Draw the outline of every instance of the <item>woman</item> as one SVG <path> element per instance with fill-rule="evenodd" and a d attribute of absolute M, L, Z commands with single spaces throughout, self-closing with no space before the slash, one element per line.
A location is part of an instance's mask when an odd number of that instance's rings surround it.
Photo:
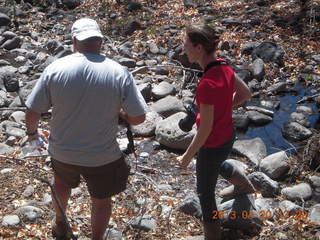
<path fill-rule="evenodd" d="M 205 239 L 211 240 L 216 239 L 221 239 L 221 226 L 219 220 L 214 218 L 214 211 L 217 210 L 214 193 L 219 172 L 225 178 L 235 185 L 227 189 L 222 195 L 230 197 L 240 193 L 250 193 L 254 192 L 254 188 L 246 176 L 233 166 L 225 161 L 232 148 L 234 140 L 234 134 L 232 122 L 232 107 L 243 103 L 251 97 L 251 92 L 247 86 L 234 72 L 231 66 L 227 65 L 224 59 L 217 58 L 215 53 L 219 40 L 219 33 L 212 27 L 208 25 L 193 25 L 187 27 L 184 48 L 190 62 L 197 62 L 205 72 L 198 83 L 196 93 L 196 100 L 198 113 L 196 120 L 198 130 L 187 150 L 181 157 L 178 157 L 180 167 L 185 168 L 187 167 L 195 154 L 198 153 L 196 166 L 197 176 L 197 190 L 199 197 L 203 215 L 203 220 Z"/>

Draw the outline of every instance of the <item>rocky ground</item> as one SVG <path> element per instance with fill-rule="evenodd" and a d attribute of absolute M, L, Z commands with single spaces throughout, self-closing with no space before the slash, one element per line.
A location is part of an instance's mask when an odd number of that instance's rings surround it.
<path fill-rule="evenodd" d="M 0 114 L 1 118 L 0 149 L 0 239 L 51 239 L 51 222 L 53 215 L 51 204 L 50 187 L 42 179 L 51 179 L 49 160 L 45 152 L 36 151 L 31 154 L 44 157 L 25 157 L 31 150 L 22 144 L 25 134 L 23 105 L 20 100 L 26 98 L 45 67 L 56 59 L 70 53 L 71 38 L 69 32 L 73 21 L 79 17 L 90 16 L 99 22 L 106 36 L 103 53 L 129 68 L 132 72 L 142 93 L 150 107 L 146 123 L 132 128 L 135 136 L 137 159 L 131 154 L 127 156 L 133 168 L 128 189 L 113 199 L 114 204 L 108 239 L 150 239 L 188 239 L 192 236 L 201 235 L 200 213 L 198 201 L 195 195 L 195 167 L 193 162 L 187 171 L 176 168 L 175 159 L 189 144 L 195 132 L 183 133 L 176 124 L 185 115 L 184 104 L 190 102 L 195 79 L 192 68 L 182 51 L 183 30 L 188 21 L 204 20 L 225 30 L 219 48 L 219 55 L 229 59 L 238 73 L 250 86 L 258 106 L 249 105 L 236 111 L 233 119 L 238 130 L 254 126 L 263 126 L 274 121 L 273 116 L 279 109 L 279 97 L 285 94 L 297 94 L 296 82 L 310 89 L 311 97 L 302 102 L 291 115 L 291 120 L 281 126 L 281 132 L 289 141 L 302 143 L 302 147 L 293 156 L 287 157 L 287 148 L 274 154 L 267 154 L 265 143 L 259 138 L 236 141 L 230 161 L 246 172 L 258 191 L 254 196 L 245 196 L 222 203 L 221 197 L 217 199 L 225 227 L 224 239 L 319 239 L 320 211 L 320 178 L 314 167 L 319 165 L 319 136 L 315 127 L 310 125 L 309 116 L 318 115 L 319 98 L 318 94 L 320 69 L 319 37 L 320 4 L 318 0 L 309 1 L 305 11 L 300 12 L 298 1 L 265 1 L 261 0 L 231 1 L 171 1 L 153 0 L 132 2 L 122 1 L 48 1 L 22 1 L 14 6 L 12 1 L 0 1 Z M 90 207 L 88 195 L 83 183 L 73 191 L 68 215 L 73 231 L 80 239 L 90 238 Z M 119 127 L 119 143 L 123 150 L 127 147 L 126 129 Z M 6 82 L 20 84 L 20 92 L 6 92 Z M 48 129 L 49 112 L 42 117 L 41 129 Z M 217 189 L 221 190 L 229 184 L 225 179 L 219 179 Z M 232 219 L 232 213 L 237 213 L 237 219 Z"/>

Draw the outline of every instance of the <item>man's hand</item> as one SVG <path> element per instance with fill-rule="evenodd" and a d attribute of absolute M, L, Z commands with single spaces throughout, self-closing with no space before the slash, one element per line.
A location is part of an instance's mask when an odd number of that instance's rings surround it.
<path fill-rule="evenodd" d="M 188 157 L 186 154 L 182 154 L 184 155 L 177 157 L 178 164 L 180 167 L 185 169 L 186 168 L 187 168 L 190 163 L 192 159 L 192 157 Z"/>

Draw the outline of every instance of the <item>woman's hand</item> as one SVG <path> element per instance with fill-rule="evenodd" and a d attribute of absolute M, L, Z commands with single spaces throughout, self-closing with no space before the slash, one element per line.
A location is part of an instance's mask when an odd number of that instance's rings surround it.
<path fill-rule="evenodd" d="M 184 155 L 177 157 L 178 165 L 182 168 L 187 168 L 190 163 L 192 159 L 192 157 L 188 157 L 186 154 L 182 154 Z"/>

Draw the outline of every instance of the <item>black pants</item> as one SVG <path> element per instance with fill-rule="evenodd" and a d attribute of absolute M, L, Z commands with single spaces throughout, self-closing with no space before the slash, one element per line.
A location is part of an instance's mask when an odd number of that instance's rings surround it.
<path fill-rule="evenodd" d="M 197 178 L 197 191 L 199 196 L 203 217 L 203 221 L 208 222 L 216 221 L 213 218 L 213 211 L 217 210 L 215 198 L 215 189 L 217 181 L 218 175 L 221 174 L 226 179 L 230 178 L 233 172 L 233 166 L 225 161 L 232 149 L 233 144 L 235 136 L 233 134 L 232 137 L 224 144 L 218 147 L 212 148 L 203 147 L 199 150 L 197 160 L 196 166 Z"/>

